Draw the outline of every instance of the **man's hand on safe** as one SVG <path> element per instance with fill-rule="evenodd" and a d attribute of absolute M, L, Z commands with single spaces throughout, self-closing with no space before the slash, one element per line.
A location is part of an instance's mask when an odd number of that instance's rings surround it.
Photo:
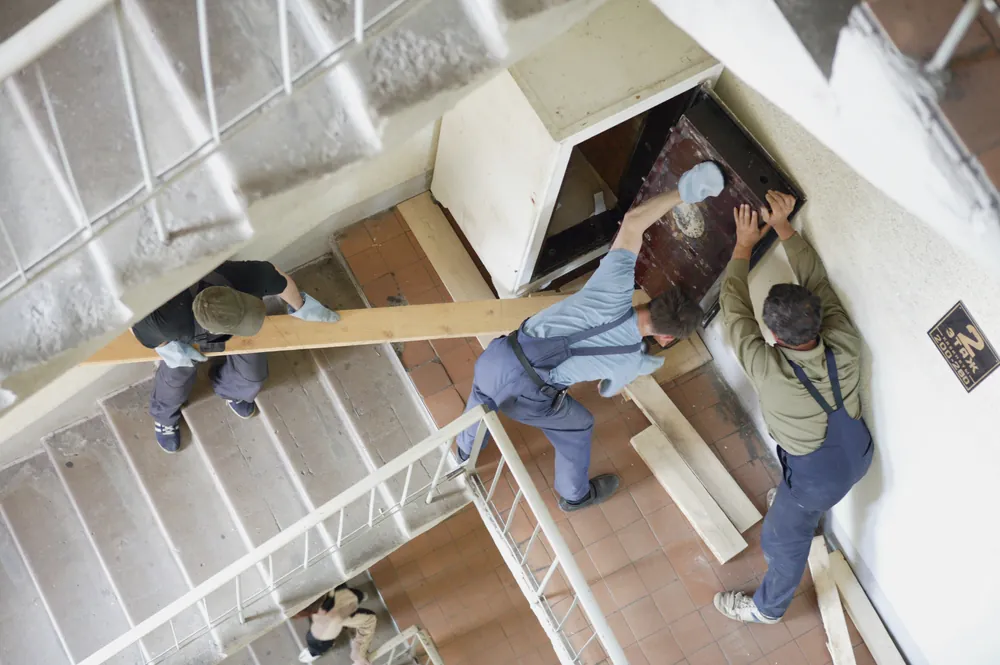
<path fill-rule="evenodd" d="M 733 258 L 749 260 L 754 246 L 766 233 L 771 226 L 766 224 L 762 227 L 759 227 L 758 213 L 748 204 L 743 204 L 738 208 L 734 208 L 734 218 L 736 226 L 736 246 L 733 253 Z"/>
<path fill-rule="evenodd" d="M 769 190 L 766 194 L 767 206 L 761 206 L 761 216 L 765 222 L 774 228 L 781 240 L 786 240 L 796 233 L 790 224 L 789 217 L 795 206 L 796 200 L 794 196 L 773 190 Z"/>

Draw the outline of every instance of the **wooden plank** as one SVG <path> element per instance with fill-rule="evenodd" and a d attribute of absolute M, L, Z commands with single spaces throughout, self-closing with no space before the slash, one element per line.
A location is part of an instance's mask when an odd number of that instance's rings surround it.
<path fill-rule="evenodd" d="M 847 612 L 857 628 L 874 660 L 877 665 L 907 665 L 872 604 L 840 550 L 830 553 L 830 564 L 834 579 Z"/>
<path fill-rule="evenodd" d="M 702 484 L 671 442 L 657 426 L 653 425 L 631 439 L 632 445 L 650 468 L 658 480 L 720 563 L 724 563 L 746 548 L 747 543 Z"/>
<path fill-rule="evenodd" d="M 824 535 L 813 537 L 808 561 L 813 580 L 821 615 L 828 639 L 827 646 L 833 660 L 833 665 L 856 665 L 852 646 L 843 610 L 831 567 L 831 563 Z"/>
<path fill-rule="evenodd" d="M 407 223 L 449 294 L 455 302 L 486 300 L 495 298 L 494 294 L 445 216 L 428 191 L 397 205 L 397 210 Z M 483 335 L 477 338 L 484 349 L 495 336 Z"/>
<path fill-rule="evenodd" d="M 760 513 L 701 437 L 651 376 L 638 377 L 624 389 L 650 421 L 661 430 L 731 522 L 740 532 L 744 532 L 761 519 Z"/>
<path fill-rule="evenodd" d="M 518 327 L 524 319 L 561 300 L 565 296 L 548 296 L 540 298 L 496 300 L 390 307 L 340 311 L 341 320 L 335 324 L 305 322 L 287 315 L 268 317 L 259 333 L 252 337 L 234 337 L 227 344 L 224 352 L 205 354 L 210 356 L 306 349 L 420 340 L 506 334 Z M 129 332 L 125 332 L 83 364 L 117 364 L 158 360 L 159 356 L 152 350 L 144 347 Z"/>
<path fill-rule="evenodd" d="M 652 375 L 657 383 L 667 383 L 702 366 L 713 359 L 710 353 L 699 335 L 696 332 L 689 337 L 659 352 L 657 356 L 664 358 L 664 365 Z"/>

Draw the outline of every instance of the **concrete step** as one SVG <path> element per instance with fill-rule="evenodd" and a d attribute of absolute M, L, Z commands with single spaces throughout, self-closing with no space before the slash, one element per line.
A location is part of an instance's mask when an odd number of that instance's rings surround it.
<path fill-rule="evenodd" d="M 189 587 L 160 528 L 159 523 L 119 446 L 117 440 L 102 414 L 47 436 L 43 443 L 90 536 L 102 565 L 108 574 L 126 615 L 134 626 L 188 591 Z M 142 642 L 147 657 L 159 654 L 174 646 L 173 632 L 166 626 L 149 635 Z M 208 634 L 186 648 L 188 657 L 199 662 L 210 662 L 220 651 Z M 178 636 L 188 635 L 204 624 L 205 619 L 197 608 L 192 608 L 174 623 Z"/>
<path fill-rule="evenodd" d="M 263 418 L 257 416 L 247 420 L 240 419 L 225 403 L 205 388 L 183 412 L 185 421 L 194 434 L 193 444 L 198 447 L 228 504 L 244 540 L 251 547 L 257 547 L 308 514 L 307 503 L 299 493 L 299 485 L 279 451 Z M 283 607 L 289 607 L 315 596 L 316 592 L 343 574 L 330 557 L 311 563 L 309 569 L 294 574 L 275 592 Z M 286 547 L 275 555 L 265 574 L 280 579 L 303 566 L 305 539 Z M 319 553 L 324 545 L 315 533 L 311 533 L 309 547 L 310 556 Z"/>
<path fill-rule="evenodd" d="M 3 489 L 0 509 L 30 577 L 38 588 L 41 599 L 48 611 L 57 632 L 73 661 L 81 660 L 127 630 L 129 626 L 113 587 L 107 577 L 84 528 L 48 457 L 42 453 L 0 473 L 0 485 Z M 143 662 L 138 648 L 130 648 L 110 661 L 117 665 L 131 665 Z"/>
<path fill-rule="evenodd" d="M 153 422 L 147 411 L 152 383 L 152 378 L 101 401 L 112 429 L 121 443 L 126 459 L 150 503 L 184 576 L 192 588 L 249 551 L 204 459 L 186 427 L 182 431 L 187 441 L 177 453 L 167 454 L 156 444 L 153 434 Z M 222 646 L 243 641 L 256 630 L 260 630 L 259 622 L 230 621 L 217 629 L 216 639 Z M 208 597 L 205 610 L 214 619 L 236 606 L 235 585 L 224 587 Z M 269 595 L 265 595 L 257 602 L 245 610 L 249 617 L 268 617 L 276 613 L 277 608 Z M 264 582 L 258 571 L 252 569 L 241 576 L 243 598 L 247 597 L 263 588 Z"/>
<path fill-rule="evenodd" d="M 290 621 L 284 621 L 268 633 L 255 640 L 246 651 L 255 659 L 257 665 L 290 665 L 297 662 L 298 655 L 304 647 L 304 632 L 299 633 Z"/>
<path fill-rule="evenodd" d="M 69 665 L 69 660 L 63 648 L 40 595 L 4 521 L 0 518 L 0 602 L 0 663 L 44 663 L 48 665 Z"/>

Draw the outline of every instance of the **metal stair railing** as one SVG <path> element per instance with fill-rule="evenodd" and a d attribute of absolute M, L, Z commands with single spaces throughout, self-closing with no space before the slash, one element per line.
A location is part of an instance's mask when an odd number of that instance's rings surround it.
<path fill-rule="evenodd" d="M 628 665 L 628 661 L 607 620 L 535 484 L 496 414 L 492 412 L 484 415 L 469 462 L 475 470 L 470 475 L 470 486 L 474 502 L 503 557 L 552 643 L 562 665 Z M 481 475 L 492 465 L 475 468 L 485 429 L 489 432 L 500 453 L 495 470 L 488 476 Z"/>
<path fill-rule="evenodd" d="M 418 665 L 445 665 L 434 642 L 424 630 L 417 626 L 411 626 L 395 637 L 368 655 L 368 660 L 371 665 L 393 665 L 400 656 L 409 656 L 409 660 Z"/>
<path fill-rule="evenodd" d="M 288 19 L 288 0 L 277 0 L 281 70 L 281 83 L 222 125 L 218 120 L 211 66 L 212 52 L 205 0 L 176 0 L 195 3 L 200 61 L 205 88 L 208 120 L 204 136 L 196 137 L 195 146 L 162 168 L 153 170 L 138 102 L 126 11 L 123 0 L 61 0 L 0 45 L 0 83 L 16 101 L 21 97 L 17 75 L 19 71 L 31 67 L 45 103 L 48 126 L 58 154 L 54 158 L 42 144 L 35 145 L 50 168 L 53 184 L 77 222 L 76 227 L 39 257 L 28 261 L 19 256 L 4 221 L 0 219 L 0 242 L 6 244 L 13 257 L 15 272 L 0 281 L 0 300 L 5 300 L 136 210 L 146 207 L 161 242 L 165 244 L 171 239 L 159 215 L 158 198 L 162 192 L 217 153 L 225 142 L 251 125 L 264 114 L 317 82 L 360 50 L 367 39 L 387 33 L 430 0 L 396 0 L 366 21 L 364 0 L 353 0 L 354 36 L 334 44 L 300 71 L 291 70 Z M 61 131 L 49 101 L 50 96 L 39 59 L 53 47 L 111 5 L 119 72 L 109 72 L 107 76 L 119 75 L 128 109 L 131 134 L 142 177 L 119 201 L 103 211 L 85 211 L 65 150 Z M 33 116 L 21 118 L 29 129 L 36 124 Z M 18 111 L 24 116 L 23 104 Z"/>
<path fill-rule="evenodd" d="M 193 589 L 78 663 L 77 665 L 99 665 L 132 646 L 157 629 L 168 626 L 174 637 L 174 645 L 144 661 L 148 665 L 162 662 L 216 627 L 235 616 L 244 621 L 244 610 L 258 600 L 263 599 L 325 557 L 333 555 L 344 546 L 369 532 L 383 522 L 404 511 L 407 505 L 417 501 L 432 502 L 446 484 L 455 487 L 464 486 L 465 466 L 456 464 L 450 451 L 452 442 L 459 432 L 483 420 L 485 410 L 481 406 L 469 411 L 392 460 L 255 549 L 213 575 Z M 188 609 L 199 604 L 205 609 L 208 596 L 225 587 L 231 588 L 234 595 L 233 605 L 187 635 L 178 635 L 174 621 Z M 278 576 L 274 573 L 273 556 L 286 547 L 302 547 L 302 563 Z M 264 564 L 271 573 L 266 585 L 250 594 L 244 594 L 240 576 Z M 310 539 L 322 544 L 322 536 L 315 531 L 333 517 L 338 525 L 335 543 L 315 553 L 310 553 Z M 401 479 L 403 484 L 397 500 L 385 510 L 375 512 L 376 495 L 385 489 L 390 481 Z M 345 514 L 353 506 L 365 506 L 369 518 L 360 526 L 345 532 Z M 430 480 L 416 488 L 413 480 L 415 468 L 425 459 L 432 463 L 433 474 Z"/>

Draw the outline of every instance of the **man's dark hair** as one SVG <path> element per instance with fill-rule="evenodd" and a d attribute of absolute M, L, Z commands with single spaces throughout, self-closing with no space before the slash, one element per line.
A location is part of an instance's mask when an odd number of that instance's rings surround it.
<path fill-rule="evenodd" d="M 806 288 L 796 284 L 785 283 L 773 285 L 763 305 L 763 321 L 779 341 L 789 346 L 797 346 L 809 343 L 819 336 L 822 323 L 822 310 L 820 298 Z"/>
<path fill-rule="evenodd" d="M 697 328 L 703 317 L 703 312 L 700 305 L 690 300 L 678 287 L 674 287 L 652 299 L 648 305 L 652 327 L 655 334 L 660 335 L 668 335 L 678 339 L 690 336 Z"/>

